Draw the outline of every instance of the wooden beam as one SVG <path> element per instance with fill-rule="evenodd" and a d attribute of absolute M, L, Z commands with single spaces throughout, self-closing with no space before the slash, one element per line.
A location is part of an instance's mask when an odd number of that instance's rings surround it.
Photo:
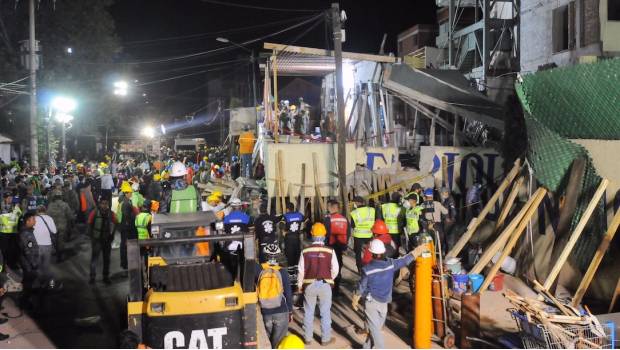
<path fill-rule="evenodd" d="M 537 209 L 547 192 L 543 187 L 539 188 L 511 222 L 502 232 L 494 242 L 488 247 L 474 267 L 473 266 L 470 272 L 472 274 L 476 274 L 480 273 L 496 253 L 498 251 L 503 248 L 503 247 L 519 223 L 520 223 L 524 220 L 529 221 L 535 212 L 529 210 L 533 205 Z"/>
<path fill-rule="evenodd" d="M 612 313 L 613 310 L 617 299 L 618 295 L 620 295 L 620 278 L 619 278 L 614 291 L 610 305 L 608 311 L 608 313 Z"/>
<path fill-rule="evenodd" d="M 264 42 L 263 48 L 269 50 L 275 50 L 281 53 L 282 52 L 310 55 L 333 57 L 334 55 L 334 51 L 316 48 L 304 47 Z M 348 59 L 360 61 L 371 61 L 383 63 L 396 63 L 396 57 L 390 56 L 360 53 L 346 52 L 342 52 L 342 57 Z"/>
<path fill-rule="evenodd" d="M 597 249 L 593 258 L 577 289 L 572 301 L 572 306 L 577 307 L 581 302 L 604 256 L 620 225 L 620 209 L 614 216 L 610 225 L 598 248 Z"/>
<path fill-rule="evenodd" d="M 570 226 L 577 204 L 578 199 L 581 192 L 586 163 L 586 159 L 583 157 L 574 160 L 571 167 L 570 174 L 564 198 L 563 206 L 560 209 L 558 223 L 556 231 L 556 235 L 560 240 L 564 238 L 569 230 Z"/>
<path fill-rule="evenodd" d="M 301 212 L 301 213 L 305 215 L 305 198 L 306 178 L 306 164 L 302 162 L 301 167 L 301 185 L 302 185 L 300 189 L 300 199 L 297 210 Z M 299 209 L 302 208 L 301 210 Z"/>
<path fill-rule="evenodd" d="M 537 210 L 545 195 L 545 191 L 540 191 L 535 201 L 530 205 L 525 214 L 512 234 L 509 240 L 503 249 L 499 259 L 495 263 L 487 274 L 479 290 L 482 291 L 486 290 L 497 273 L 506 257 L 509 255 L 521 236 L 529 222 L 529 219 L 534 213 Z"/>
<path fill-rule="evenodd" d="M 280 195 L 282 211 L 284 214 L 286 211 L 286 199 L 285 199 L 287 194 L 284 190 L 284 186 L 283 165 L 282 154 L 283 154 L 282 150 L 278 150 L 277 157 L 278 168 L 278 172 L 280 191 Z"/>
<path fill-rule="evenodd" d="M 519 190 L 521 186 L 524 181 L 524 176 L 520 176 L 514 184 L 504 204 L 497 221 L 495 229 L 498 230 L 503 226 L 505 220 L 510 212 L 510 208 L 511 209 L 518 194 Z"/>
<path fill-rule="evenodd" d="M 558 259 L 555 263 L 543 285 L 546 290 L 550 289 L 567 259 L 574 246 L 577 242 L 596 207 L 603 195 L 609 183 L 608 179 L 602 179 L 602 180 L 592 199 L 588 205 L 581 218 L 570 237 L 570 239 L 564 247 Z"/>
<path fill-rule="evenodd" d="M 489 200 L 478 216 L 479 217 L 473 219 L 470 223 L 466 232 L 461 237 L 446 257 L 456 257 L 461 251 L 479 226 L 486 217 L 504 191 L 512 182 L 519 172 L 521 167 L 519 158 L 515 162 L 513 167 L 499 186 L 497 190 Z"/>
<path fill-rule="evenodd" d="M 320 189 L 318 173 L 318 167 L 317 154 L 318 153 L 314 152 L 312 153 L 313 159 L 313 168 L 315 187 L 315 197 L 319 202 L 320 207 L 319 205 L 320 210 L 319 217 L 321 217 L 325 211 L 325 209 L 322 200 L 322 195 Z"/>

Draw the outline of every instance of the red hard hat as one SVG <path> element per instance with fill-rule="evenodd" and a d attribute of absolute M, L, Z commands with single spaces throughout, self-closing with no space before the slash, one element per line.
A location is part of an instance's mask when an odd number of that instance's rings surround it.
<path fill-rule="evenodd" d="M 379 219 L 377 220 L 376 220 L 372 228 L 372 232 L 376 234 L 387 234 L 390 232 L 389 231 L 384 221 Z"/>

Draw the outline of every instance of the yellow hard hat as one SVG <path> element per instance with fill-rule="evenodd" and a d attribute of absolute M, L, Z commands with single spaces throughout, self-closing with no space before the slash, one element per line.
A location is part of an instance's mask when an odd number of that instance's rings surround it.
<path fill-rule="evenodd" d="M 222 192 L 218 191 L 214 191 L 212 194 L 212 195 L 217 197 L 221 199 L 223 195 Z"/>
<path fill-rule="evenodd" d="M 280 342 L 277 347 L 277 349 L 304 349 L 305 345 L 302 339 L 296 335 L 294 334 L 290 334 L 290 333 L 284 337 Z"/>
<path fill-rule="evenodd" d="M 127 181 L 123 181 L 120 190 L 121 188 L 121 192 L 126 193 L 132 193 L 133 191 L 131 186 L 129 182 Z"/>
<path fill-rule="evenodd" d="M 204 161 L 208 161 L 208 157 L 206 156 L 204 156 L 203 159 Z"/>
<path fill-rule="evenodd" d="M 153 176 L 153 180 L 157 182 L 161 180 L 161 175 L 159 173 L 155 173 Z"/>
<path fill-rule="evenodd" d="M 214 194 L 212 194 L 207 197 L 207 202 L 220 202 L 220 197 L 219 197 Z"/>
<path fill-rule="evenodd" d="M 311 229 L 311 235 L 314 237 L 325 237 L 326 235 L 326 229 L 323 223 L 318 222 L 314 224 L 313 225 Z"/>
<path fill-rule="evenodd" d="M 103 162 L 101 162 L 100 164 L 99 162 L 99 167 L 102 168 L 104 168 L 108 166 L 107 163 Z"/>

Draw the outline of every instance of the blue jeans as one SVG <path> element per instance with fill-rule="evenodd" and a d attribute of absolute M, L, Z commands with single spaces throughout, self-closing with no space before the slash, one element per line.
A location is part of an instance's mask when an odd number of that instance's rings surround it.
<path fill-rule="evenodd" d="M 241 176 L 246 177 L 251 177 L 252 165 L 252 155 L 251 153 L 249 154 L 242 154 L 240 155 L 241 163 Z"/>
<path fill-rule="evenodd" d="M 370 335 L 363 347 L 365 349 L 370 349 L 374 347 L 376 349 L 381 349 L 385 348 L 384 340 L 382 330 L 386 320 L 388 308 L 386 303 L 381 303 L 375 300 L 369 295 L 366 300 L 365 305 L 365 310 L 366 322 Z"/>
<path fill-rule="evenodd" d="M 289 315 L 287 311 L 283 313 L 270 314 L 268 315 L 263 314 L 263 319 L 266 331 L 273 349 L 276 349 L 282 338 L 287 334 L 288 330 L 289 320 Z"/>
<path fill-rule="evenodd" d="M 321 322 L 321 336 L 322 342 L 328 342 L 331 338 L 331 317 L 332 295 L 331 287 L 328 283 L 321 281 L 315 281 L 306 287 L 304 293 L 304 333 L 305 341 L 308 342 L 312 341 L 314 329 L 313 327 L 315 308 L 318 300 Z"/>

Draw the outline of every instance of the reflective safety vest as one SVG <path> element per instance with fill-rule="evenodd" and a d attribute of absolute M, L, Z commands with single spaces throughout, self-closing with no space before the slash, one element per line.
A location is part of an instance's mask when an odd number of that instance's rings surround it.
<path fill-rule="evenodd" d="M 399 226 L 398 219 L 401 213 L 402 207 L 395 203 L 386 203 L 381 206 L 383 218 L 386 225 L 390 234 L 396 234 L 400 233 L 399 230 Z"/>
<path fill-rule="evenodd" d="M 183 190 L 173 190 L 172 193 L 170 207 L 170 212 L 175 214 L 180 213 L 189 213 L 196 212 L 198 203 L 197 200 L 197 193 L 195 187 L 190 185 Z"/>
<path fill-rule="evenodd" d="M 138 192 L 133 192 L 131 199 L 131 202 L 133 206 L 139 209 L 141 209 L 145 201 L 144 197 Z"/>
<path fill-rule="evenodd" d="M 136 216 L 135 223 L 138 235 L 138 239 L 142 240 L 143 239 L 148 239 L 149 235 L 148 226 L 151 220 L 151 214 L 142 212 Z"/>
<path fill-rule="evenodd" d="M 371 229 L 374 224 L 375 220 L 375 209 L 370 207 L 365 206 L 358 208 L 351 212 L 351 217 L 355 225 L 353 232 L 353 237 L 358 238 L 372 238 L 373 236 Z"/>
<path fill-rule="evenodd" d="M 422 207 L 418 206 L 416 206 L 416 207 L 408 209 L 406 212 L 406 221 L 407 233 L 410 235 L 416 234 L 420 231 L 419 222 L 419 218 L 422 212 Z"/>
<path fill-rule="evenodd" d="M 304 275 L 303 284 L 310 284 L 317 280 L 322 280 L 330 284 L 335 283 L 331 278 L 331 264 L 333 251 L 332 248 L 323 246 L 323 245 L 314 244 L 302 251 L 302 257 L 304 260 Z"/>
<path fill-rule="evenodd" d="M 17 227 L 19 219 L 21 215 L 21 211 L 18 206 L 10 213 L 0 214 L 0 233 L 9 234 L 17 232 Z"/>

